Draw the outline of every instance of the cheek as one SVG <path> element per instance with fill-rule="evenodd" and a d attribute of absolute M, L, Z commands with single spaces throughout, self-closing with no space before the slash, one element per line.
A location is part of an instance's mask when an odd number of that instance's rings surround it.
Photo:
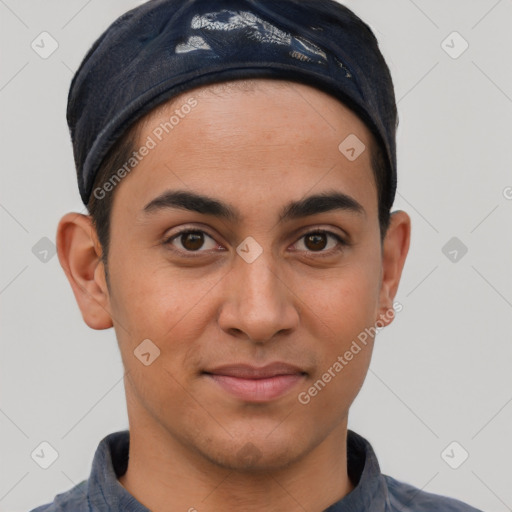
<path fill-rule="evenodd" d="M 379 294 L 380 268 L 378 259 L 370 255 L 367 259 L 361 258 L 357 263 L 340 270 L 337 277 L 326 280 L 321 287 L 316 287 L 314 293 L 308 294 L 308 305 L 313 313 L 308 315 L 311 321 L 318 329 L 314 337 L 321 346 L 317 348 L 320 359 L 315 380 L 320 379 L 331 391 L 319 393 L 324 397 L 317 402 L 328 404 L 328 396 L 334 392 L 340 399 L 340 405 L 352 401 L 363 382 L 371 357 L 373 345 L 373 328 L 377 319 Z"/>
<path fill-rule="evenodd" d="M 345 343 L 348 339 L 353 337 L 370 324 L 374 323 L 378 309 L 380 282 L 379 261 L 366 262 L 361 259 L 357 262 L 340 269 L 337 275 L 333 274 L 320 284 L 310 288 L 313 292 L 307 294 L 308 305 L 313 309 L 317 317 L 322 320 L 321 325 L 334 337 L 335 343 Z"/>
<path fill-rule="evenodd" d="M 132 259 L 117 262 L 111 279 L 113 292 L 111 301 L 112 313 L 116 327 L 116 333 L 122 349 L 127 352 L 134 349 L 142 340 L 149 339 L 159 347 L 164 357 L 168 347 L 172 347 L 172 357 L 178 365 L 187 357 L 187 353 L 195 348 L 194 341 L 200 338 L 206 324 L 213 314 L 212 309 L 216 307 L 212 300 L 208 300 L 208 295 L 215 291 L 215 286 L 222 276 L 211 272 L 207 274 L 197 269 L 174 268 L 167 262 L 153 262 L 149 265 Z"/>
<path fill-rule="evenodd" d="M 114 293 L 112 303 L 112 313 L 116 320 L 115 324 L 116 334 L 125 368 L 129 371 L 132 391 L 157 414 L 162 403 L 173 403 L 173 407 L 190 406 L 188 394 L 183 392 L 194 378 L 190 361 L 197 357 L 199 340 L 213 314 L 211 310 L 216 305 L 207 299 L 221 276 L 216 275 L 191 277 L 194 270 L 172 269 L 169 264 L 152 265 L 145 269 L 133 259 L 125 262 L 117 261 L 116 269 L 112 276 L 112 286 Z M 141 343 L 148 338 L 159 350 L 158 356 L 146 367 L 134 354 Z"/>
<path fill-rule="evenodd" d="M 378 295 L 375 289 L 374 279 L 369 279 L 368 274 L 355 275 L 350 279 L 339 280 L 338 287 L 331 281 L 329 285 L 330 293 L 322 297 L 320 293 L 310 297 L 310 303 L 315 305 L 314 315 L 310 316 L 319 329 L 315 336 L 318 344 L 316 351 L 319 358 L 315 374 L 310 377 L 297 398 L 299 403 L 316 411 L 308 415 L 309 419 L 322 415 L 327 421 L 327 416 L 334 422 L 344 418 L 350 406 L 361 389 L 369 367 L 373 348 L 373 333 Z"/>

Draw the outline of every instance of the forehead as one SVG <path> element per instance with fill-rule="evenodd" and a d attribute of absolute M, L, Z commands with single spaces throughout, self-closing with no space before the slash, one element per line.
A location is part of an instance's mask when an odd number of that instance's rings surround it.
<path fill-rule="evenodd" d="M 309 128 L 321 127 L 332 132 L 337 132 L 341 124 L 369 140 L 373 138 L 366 126 L 357 115 L 338 99 L 320 89 L 302 83 L 279 79 L 257 78 L 221 82 L 195 88 L 179 95 L 158 106 L 143 118 L 138 129 L 139 133 L 147 134 L 161 121 L 170 120 L 173 114 L 183 114 L 194 119 L 201 115 L 205 125 L 205 131 L 214 124 L 219 125 L 239 121 L 242 129 L 244 120 L 250 116 L 251 126 L 265 124 L 271 132 L 273 125 L 285 124 L 292 117 L 302 116 L 303 122 L 300 126 L 306 135 Z M 194 116 L 188 116 L 189 109 L 186 105 L 193 99 L 199 108 L 194 107 Z M 293 126 L 288 124 L 287 129 L 283 134 L 292 136 Z M 249 126 L 245 125 L 245 136 L 250 135 Z M 265 111 L 266 117 L 260 116 Z M 338 118 L 333 122 L 332 116 Z M 219 120 L 213 116 L 220 116 Z"/>
<path fill-rule="evenodd" d="M 154 110 L 140 122 L 137 144 L 139 148 L 151 139 L 155 146 L 137 166 L 137 170 L 130 179 L 138 182 L 134 190 L 144 200 L 149 201 L 166 188 L 193 188 L 196 192 L 219 196 L 223 194 L 254 199 L 270 198 L 285 194 L 297 196 L 316 186 L 326 189 L 345 188 L 342 192 L 348 192 L 356 186 L 366 188 L 373 197 L 376 193 L 371 162 L 372 135 L 357 115 L 335 98 L 320 90 L 304 84 L 279 80 L 258 79 L 223 83 L 203 87 L 184 93 Z M 359 154 L 354 161 L 346 157 L 347 142 Z"/>

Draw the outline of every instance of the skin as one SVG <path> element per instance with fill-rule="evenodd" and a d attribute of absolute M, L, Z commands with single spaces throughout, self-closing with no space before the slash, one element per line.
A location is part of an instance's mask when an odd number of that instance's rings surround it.
<path fill-rule="evenodd" d="M 373 339 L 306 405 L 298 401 L 299 392 L 307 391 L 350 346 L 360 333 L 380 320 L 387 326 L 410 241 L 410 217 L 403 211 L 394 212 L 387 235 L 381 245 L 377 207 L 377 192 L 370 161 L 371 134 L 361 120 L 338 100 L 310 86 L 260 79 L 253 90 L 234 90 L 227 94 L 212 94 L 209 86 L 183 95 L 182 104 L 193 95 L 199 103 L 118 186 L 113 204 L 110 248 L 108 256 L 109 288 L 106 281 L 100 246 L 89 216 L 69 213 L 60 220 L 57 239 L 59 259 L 70 282 L 85 322 L 96 330 L 114 326 L 125 369 L 125 385 L 131 438 L 128 470 L 118 481 L 141 502 L 155 512 L 174 510 L 209 512 L 221 510 L 321 512 L 355 488 L 347 475 L 346 444 L 348 410 L 364 381 L 370 363 Z M 282 397 L 263 403 L 250 403 L 230 395 L 200 372 L 206 369 L 238 361 L 260 366 L 272 361 L 285 361 L 307 372 L 306 377 Z M 236 222 L 184 210 L 167 208 L 145 215 L 144 206 L 165 191 L 178 189 L 206 194 L 239 209 L 243 220 Z M 365 213 L 336 209 L 299 219 L 277 222 L 283 204 L 332 189 L 345 193 L 358 202 Z M 175 101 L 152 112 L 141 125 L 140 143 L 177 108 Z M 337 148 L 349 134 L 355 134 L 368 148 L 354 161 L 349 161 Z M 160 356 L 146 367 L 134 355 L 134 349 L 147 338 L 160 348 Z M 248 235 L 255 239 L 264 252 L 249 264 L 235 250 Z M 206 233 L 200 255 L 186 237 L 168 238 L 185 228 L 201 229 Z M 348 246 L 327 235 L 315 242 L 304 236 L 317 227 L 342 236 Z M 195 254 L 197 258 L 181 256 L 171 249 Z M 241 456 L 249 449 L 258 455 L 250 459 Z"/>

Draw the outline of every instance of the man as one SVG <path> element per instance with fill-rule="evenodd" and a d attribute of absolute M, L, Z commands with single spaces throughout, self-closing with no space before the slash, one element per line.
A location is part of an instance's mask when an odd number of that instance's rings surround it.
<path fill-rule="evenodd" d="M 404 211 L 390 212 L 396 188 L 395 134 L 397 117 L 391 77 L 371 30 L 349 10 L 330 0 L 153 0 L 125 14 L 110 26 L 89 51 L 71 84 L 68 112 L 81 196 L 91 215 L 69 213 L 60 220 L 57 237 L 59 257 L 85 321 L 93 330 L 114 327 L 124 364 L 129 430 L 108 435 L 98 446 L 90 478 L 36 511 L 305 511 L 476 511 L 460 501 L 430 494 L 381 474 L 371 444 L 348 428 L 348 412 L 367 375 L 376 331 L 394 320 L 394 301 L 410 241 L 410 219 Z"/>

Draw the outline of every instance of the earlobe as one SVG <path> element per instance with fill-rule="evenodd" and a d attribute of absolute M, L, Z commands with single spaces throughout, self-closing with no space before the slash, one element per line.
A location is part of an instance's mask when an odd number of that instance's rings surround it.
<path fill-rule="evenodd" d="M 393 302 L 398 289 L 399 284 L 409 247 L 410 241 L 411 223 L 409 215 L 403 211 L 396 211 L 392 213 L 389 227 L 383 242 L 382 255 L 382 279 L 380 292 L 379 311 L 379 315 L 378 319 L 383 325 L 387 325 L 391 323 L 394 317 L 393 308 Z"/>
<path fill-rule="evenodd" d="M 88 326 L 94 329 L 106 329 L 113 326 L 110 310 L 108 289 L 106 285 L 104 265 L 101 260 L 101 247 L 97 239 L 96 233 L 90 216 L 77 213 L 68 213 L 60 220 L 57 231 L 57 250 L 60 263 L 69 281 L 85 322 Z"/>

